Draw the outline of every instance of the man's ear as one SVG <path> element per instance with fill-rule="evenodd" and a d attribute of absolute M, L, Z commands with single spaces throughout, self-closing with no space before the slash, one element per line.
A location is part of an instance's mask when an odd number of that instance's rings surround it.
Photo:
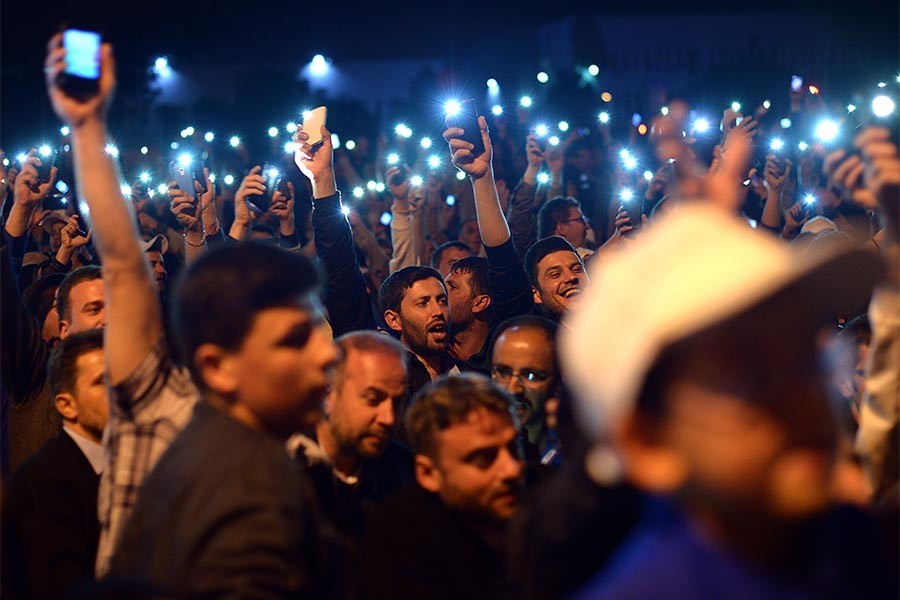
<path fill-rule="evenodd" d="M 60 320 L 59 323 L 59 335 L 60 339 L 64 339 L 68 336 L 70 329 L 70 325 L 68 321 Z"/>
<path fill-rule="evenodd" d="M 221 395 L 226 396 L 232 395 L 239 386 L 237 367 L 237 362 L 233 356 L 218 345 L 207 343 L 200 346 L 195 350 L 194 359 L 202 384 L 211 390 Z"/>
<path fill-rule="evenodd" d="M 391 310 L 384 310 L 384 319 L 389 328 L 398 333 L 402 331 L 402 323 L 400 315 L 398 312 Z"/>
<path fill-rule="evenodd" d="M 542 304 L 542 302 L 540 294 L 538 290 L 535 286 L 532 286 L 533 297 L 535 305 L 536 304 Z"/>
<path fill-rule="evenodd" d="M 415 463 L 415 473 L 418 484 L 424 489 L 433 493 L 438 493 L 442 486 L 442 480 L 440 472 L 436 467 L 431 458 L 425 455 L 417 454 L 414 459 Z"/>
<path fill-rule="evenodd" d="M 478 295 L 473 301 L 472 308 L 472 313 L 475 314 L 481 313 L 487 310 L 491 305 L 492 301 L 490 295 L 486 294 Z"/>
<path fill-rule="evenodd" d="M 55 396 L 54 403 L 56 409 L 65 420 L 77 422 L 78 414 L 77 404 L 74 397 L 70 393 L 63 392 Z"/>
<path fill-rule="evenodd" d="M 689 466 L 685 457 L 673 447 L 666 443 L 659 429 L 660 425 L 648 423 L 647 419 L 632 413 L 620 425 L 614 433 L 615 442 L 622 455 L 627 477 L 640 489 L 657 494 L 669 494 L 679 489 L 687 479 L 689 472 Z"/>

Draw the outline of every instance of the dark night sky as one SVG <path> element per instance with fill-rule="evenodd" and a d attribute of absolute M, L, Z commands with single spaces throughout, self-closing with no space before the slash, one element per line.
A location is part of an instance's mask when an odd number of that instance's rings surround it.
<path fill-rule="evenodd" d="M 642 0 L 618 3 L 557 0 L 550 2 L 515 2 L 508 0 L 483 0 L 479 2 L 391 2 L 377 1 L 273 2 L 265 0 L 238 4 L 213 0 L 156 0 L 144 3 L 103 0 L 46 0 L 42 2 L 2 2 L 2 67 L 41 59 L 44 42 L 63 19 L 89 14 L 90 22 L 98 24 L 116 44 L 122 60 L 144 61 L 161 52 L 189 58 L 231 60 L 238 56 L 258 60 L 295 55 L 302 58 L 319 51 L 340 61 L 364 58 L 402 58 L 464 54 L 468 38 L 490 36 L 492 31 L 510 27 L 536 25 L 576 14 L 615 13 L 726 13 L 788 11 L 828 14 L 843 32 L 871 44 L 879 33 L 887 51 L 893 46 L 895 57 L 900 26 L 900 10 L 895 0 L 856 3 L 857 8 L 848 10 L 846 2 L 834 0 L 788 0 L 778 3 L 735 3 L 698 0 L 672 1 Z"/>
<path fill-rule="evenodd" d="M 848 2 L 836 0 L 788 0 L 778 3 L 731 3 L 690 0 L 679 2 L 655 0 L 633 0 L 619 3 L 564 0 L 537 3 L 506 0 L 484 0 L 468 2 L 303 1 L 274 2 L 261 0 L 239 4 L 212 0 L 156 0 L 146 3 L 105 0 L 49 0 L 30 2 L 6 0 L 0 7 L 0 99 L 2 103 L 2 126 L 17 125 L 37 109 L 36 120 L 50 116 L 43 92 L 40 72 L 46 41 L 63 20 L 100 28 L 115 45 L 120 69 L 146 69 L 156 55 L 165 54 L 177 60 L 206 64 L 265 63 L 305 64 L 318 51 L 338 62 L 371 59 L 438 58 L 457 66 L 489 61 L 496 57 L 473 55 L 471 44 L 483 49 L 494 32 L 531 29 L 559 19 L 581 14 L 681 14 L 734 13 L 735 27 L 740 27 L 740 12 L 781 12 L 825 14 L 831 27 L 822 34 L 845 44 L 876 44 L 885 68 L 895 69 L 900 62 L 900 4 L 895 0 L 855 3 L 855 8 L 847 9 Z M 534 61 L 534 49 L 523 48 L 523 60 Z"/>

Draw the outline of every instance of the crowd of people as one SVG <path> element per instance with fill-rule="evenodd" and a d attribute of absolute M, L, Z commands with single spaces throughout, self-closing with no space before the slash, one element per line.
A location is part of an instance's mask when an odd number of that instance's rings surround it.
<path fill-rule="evenodd" d="M 197 145 L 187 159 L 168 156 L 150 176 L 111 153 L 106 117 L 116 84 L 112 48 L 102 46 L 98 91 L 75 97 L 59 84 L 67 56 L 58 34 L 49 42 L 45 73 L 49 99 L 65 130 L 64 147 L 3 161 L 2 209 L 3 593 L 10 598 L 785 598 L 887 598 L 898 596 L 900 477 L 900 157 L 893 129 L 863 123 L 838 143 L 772 143 L 784 130 L 763 105 L 745 115 L 734 105 L 705 139 L 688 104 L 676 99 L 628 140 L 615 140 L 603 123 L 527 126 L 497 114 L 477 119 L 478 133 L 451 126 L 442 134 L 450 153 L 419 141 L 394 146 L 360 137 L 340 148 L 325 124 L 316 132 L 294 123 L 290 153 L 244 164 L 236 180 Z M 790 94 L 794 127 L 811 124 L 821 97 L 799 88 Z"/>

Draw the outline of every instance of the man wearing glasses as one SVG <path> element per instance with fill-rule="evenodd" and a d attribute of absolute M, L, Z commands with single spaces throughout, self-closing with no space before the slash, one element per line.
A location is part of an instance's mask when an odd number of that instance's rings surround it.
<path fill-rule="evenodd" d="M 509 393 L 520 427 L 526 462 L 532 464 L 557 465 L 561 459 L 558 442 L 555 434 L 547 424 L 555 419 L 557 389 L 560 382 L 555 343 L 556 325 L 547 319 L 532 314 L 507 320 L 501 324 L 497 332 L 491 358 L 491 379 Z"/>

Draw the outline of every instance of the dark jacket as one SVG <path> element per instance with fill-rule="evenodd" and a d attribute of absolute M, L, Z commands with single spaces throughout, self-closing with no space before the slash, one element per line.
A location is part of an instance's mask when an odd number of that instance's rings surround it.
<path fill-rule="evenodd" d="M 383 502 L 369 520 L 364 544 L 363 569 L 365 597 L 371 600 L 439 599 L 458 600 L 496 599 L 501 593 L 503 585 L 502 562 L 499 553 L 455 514 L 445 508 L 438 497 L 412 482 Z"/>
<path fill-rule="evenodd" d="M 413 479 L 413 456 L 407 447 L 392 440 L 382 456 L 365 462 L 358 476 L 358 482 L 354 485 L 343 482 L 334 473 L 332 466 L 327 463 L 309 461 L 303 452 L 298 452 L 297 458 L 315 488 L 319 506 L 352 547 L 357 547 L 361 544 L 367 519 L 378 504 L 405 483 Z"/>
<path fill-rule="evenodd" d="M 636 490 L 624 484 L 612 487 L 601 486 L 590 479 L 585 471 L 582 460 L 567 464 L 553 476 L 536 489 L 513 522 L 508 542 L 510 579 L 515 585 L 515 597 L 521 600 L 541 600 L 567 597 L 582 586 L 596 573 L 600 571 L 637 524 L 642 510 L 641 497 Z"/>
<path fill-rule="evenodd" d="M 99 533 L 97 518 L 97 498 L 99 478 L 79 447 L 67 433 L 61 432 L 24 463 L 9 482 L 4 526 L 3 577 L 5 594 L 11 599 L 42 598 L 58 598 L 77 585 L 92 580 Z"/>
<path fill-rule="evenodd" d="M 317 256 L 326 274 L 324 301 L 335 338 L 352 331 L 366 329 L 377 329 L 376 313 L 372 299 L 368 293 L 365 280 L 361 273 L 350 226 L 346 216 L 341 211 L 341 194 L 313 200 L 312 222 Z"/>
<path fill-rule="evenodd" d="M 5 394 L 2 419 L 2 437 L 0 450 L 5 473 L 14 472 L 23 461 L 39 449 L 43 444 L 57 435 L 61 428 L 61 419 L 54 406 L 46 381 L 46 366 L 50 350 L 41 338 L 41 327 L 24 308 L 18 285 L 18 273 L 21 268 L 27 237 L 11 238 L 3 231 L 3 242 L 0 246 L 0 378 Z"/>
<path fill-rule="evenodd" d="M 171 444 L 143 485 L 131 519 L 126 526 L 111 565 L 110 576 L 133 578 L 160 586 L 177 597 L 232 598 L 322 598 L 331 577 L 323 553 L 311 487 L 280 441 L 247 427 L 201 401 L 196 416 Z"/>

